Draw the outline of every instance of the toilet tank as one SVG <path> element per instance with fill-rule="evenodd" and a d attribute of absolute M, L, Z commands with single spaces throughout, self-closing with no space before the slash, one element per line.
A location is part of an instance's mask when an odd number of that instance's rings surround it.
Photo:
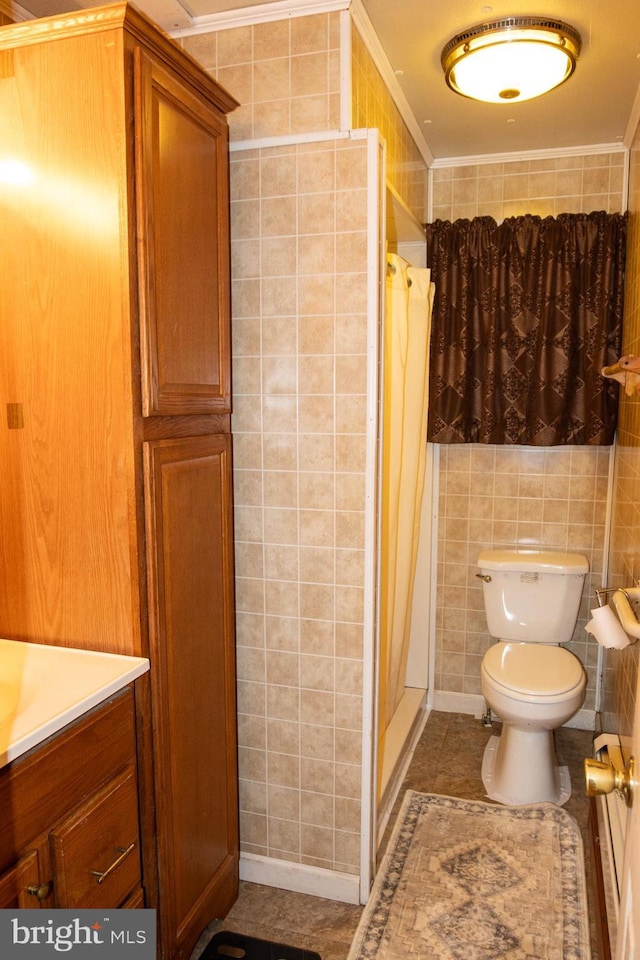
<path fill-rule="evenodd" d="M 587 559 L 580 554 L 514 550 L 486 550 L 479 552 L 478 563 L 483 583 L 483 596 L 489 632 L 492 637 L 505 640 L 550 643 L 564 643 L 571 639 L 578 614 L 585 576 L 589 568 Z"/>

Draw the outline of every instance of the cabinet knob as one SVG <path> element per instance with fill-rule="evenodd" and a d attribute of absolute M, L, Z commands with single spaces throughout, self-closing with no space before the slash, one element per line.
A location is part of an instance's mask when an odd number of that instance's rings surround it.
<path fill-rule="evenodd" d="M 132 842 L 126 849 L 121 847 L 116 847 L 116 851 L 119 855 L 105 871 L 98 871 L 92 870 L 91 874 L 95 877 L 98 884 L 102 884 L 106 879 L 135 848 L 135 842 Z"/>
<path fill-rule="evenodd" d="M 53 886 L 53 881 L 47 881 L 40 884 L 32 884 L 27 887 L 27 893 L 35 897 L 40 902 L 48 898 L 52 892 Z"/>

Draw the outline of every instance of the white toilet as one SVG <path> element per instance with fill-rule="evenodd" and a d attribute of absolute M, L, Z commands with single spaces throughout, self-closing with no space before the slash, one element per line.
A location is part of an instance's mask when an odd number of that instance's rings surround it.
<path fill-rule="evenodd" d="M 503 722 L 501 735 L 492 737 L 486 747 L 482 767 L 482 780 L 489 798 L 511 806 L 546 801 L 564 804 L 572 793 L 567 767 L 558 768 L 553 731 L 568 721 L 580 708 L 584 699 L 586 680 L 585 672 L 578 658 L 560 644 L 571 640 L 577 618 L 588 561 L 578 554 L 514 550 L 484 550 L 477 557 L 489 632 L 498 642 L 492 645 L 483 658 L 481 670 L 482 692 L 491 711 Z"/>

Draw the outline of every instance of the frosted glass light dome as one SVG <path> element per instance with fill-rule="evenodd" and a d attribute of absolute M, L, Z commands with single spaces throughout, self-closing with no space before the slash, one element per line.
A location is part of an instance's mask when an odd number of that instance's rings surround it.
<path fill-rule="evenodd" d="M 580 36 L 574 28 L 562 22 L 532 17 L 513 17 L 480 24 L 452 38 L 443 49 L 441 59 L 446 81 L 452 90 L 466 97 L 492 103 L 514 103 L 538 97 L 564 82 L 574 71 L 581 44 Z"/>

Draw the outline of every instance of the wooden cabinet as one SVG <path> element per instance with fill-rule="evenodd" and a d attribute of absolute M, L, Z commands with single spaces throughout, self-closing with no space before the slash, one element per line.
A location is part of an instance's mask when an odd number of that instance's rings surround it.
<path fill-rule="evenodd" d="M 139 822 L 136 783 L 136 745 L 133 695 L 130 687 L 38 747 L 0 770 L 0 816 L 4 827 L 0 839 L 0 907 L 39 908 L 118 908 L 135 898 L 142 899 Z"/>
<path fill-rule="evenodd" d="M 225 117 L 213 106 L 188 89 L 140 48 L 136 50 L 136 84 L 137 188 L 142 371 L 142 405 L 145 416 L 230 413 L 230 351 L 229 347 L 227 133 Z"/>
<path fill-rule="evenodd" d="M 237 895 L 238 869 L 230 417 L 228 163 L 227 114 L 237 103 L 191 59 L 135 9 L 119 4 L 0 28 L 0 141 L 10 164 L 0 165 L 0 452 L 0 636 L 150 657 L 150 673 L 136 685 L 143 879 L 147 906 L 158 909 L 160 956 L 186 958 L 207 922 L 226 913 Z M 126 777 L 106 800 L 97 796 L 55 834 L 47 848 L 56 869 L 77 860 L 77 839 L 104 810 L 131 806 L 131 782 Z M 65 867 L 66 898 L 85 899 L 81 880 Z M 17 896 L 17 881 L 6 878 L 8 897 Z"/>
<path fill-rule="evenodd" d="M 230 518 L 228 514 L 230 474 L 230 440 L 228 436 L 203 436 L 156 441 L 145 445 L 145 474 L 148 528 L 151 659 L 160 665 L 153 690 L 153 714 L 156 732 L 172 762 L 157 770 L 158 856 L 161 876 L 172 878 L 168 896 L 172 930 L 192 926 L 202 929 L 206 911 L 196 923 L 191 916 L 200 914 L 223 876 L 229 888 L 235 888 L 237 865 L 229 847 L 229 824 L 234 821 L 237 802 L 235 745 L 228 732 L 235 724 L 235 697 L 225 665 L 225 637 L 231 631 L 232 595 L 227 571 L 232 548 Z M 184 691 L 184 697 L 173 696 L 172 687 Z"/>

